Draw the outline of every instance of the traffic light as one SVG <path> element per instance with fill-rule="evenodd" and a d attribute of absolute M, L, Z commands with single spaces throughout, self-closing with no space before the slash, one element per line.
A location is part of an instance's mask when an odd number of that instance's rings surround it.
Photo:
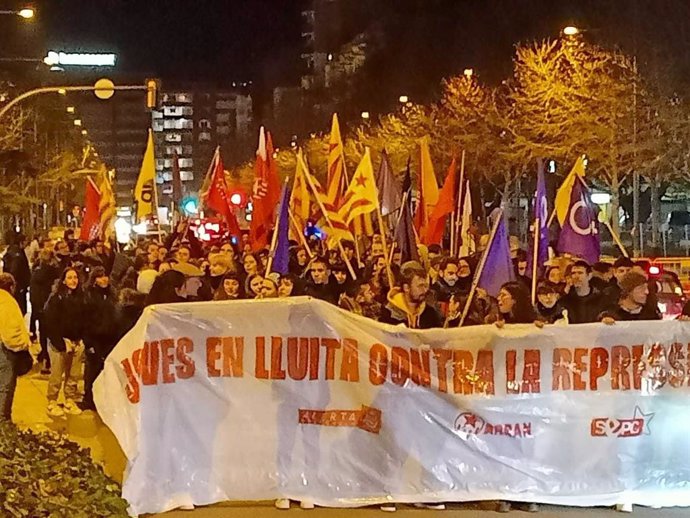
<path fill-rule="evenodd" d="M 152 110 L 158 108 L 158 93 L 160 89 L 160 80 L 156 79 L 146 79 L 146 86 L 147 90 L 146 95 L 146 103 L 147 109 Z"/>

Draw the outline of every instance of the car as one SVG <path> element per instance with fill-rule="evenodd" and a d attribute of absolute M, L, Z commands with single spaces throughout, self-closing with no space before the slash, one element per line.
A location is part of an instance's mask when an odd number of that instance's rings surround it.
<path fill-rule="evenodd" d="M 657 290 L 656 292 L 658 308 L 661 313 L 664 320 L 671 320 L 677 318 L 682 312 L 686 299 L 681 282 L 677 274 L 671 271 L 664 270 L 659 265 L 653 264 L 649 267 L 648 273 L 650 281 L 655 282 Z"/>

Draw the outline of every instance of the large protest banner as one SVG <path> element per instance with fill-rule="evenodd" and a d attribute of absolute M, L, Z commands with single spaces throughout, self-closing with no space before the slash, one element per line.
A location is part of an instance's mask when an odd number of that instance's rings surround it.
<path fill-rule="evenodd" d="M 115 348 L 94 388 L 98 412 L 117 437 L 129 461 L 123 491 L 133 514 L 161 512 L 186 504 L 202 505 L 225 500 L 310 499 L 323 506 L 358 506 L 388 501 L 421 502 L 497 499 L 589 506 L 629 502 L 645 505 L 690 505 L 690 390 L 690 322 L 650 322 L 538 327 L 531 325 L 417 331 L 380 324 L 314 299 L 275 300 L 175 304 L 149 307 L 136 326 Z"/>

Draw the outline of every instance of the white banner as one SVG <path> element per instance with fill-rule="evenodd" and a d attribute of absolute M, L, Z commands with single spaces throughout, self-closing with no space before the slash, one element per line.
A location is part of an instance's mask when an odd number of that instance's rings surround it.
<path fill-rule="evenodd" d="M 530 325 L 416 331 L 380 324 L 314 299 L 273 300 L 176 304 L 151 307 L 111 354 L 93 389 L 99 413 L 117 437 L 129 461 L 123 491 L 133 514 L 163 512 L 185 504 L 203 505 L 226 500 L 309 499 L 322 506 L 358 506 L 386 502 L 444 502 L 493 499 L 589 506 L 629 502 L 644 505 L 690 505 L 690 412 L 688 382 L 690 375 L 690 322 L 646 322 L 537 327 Z"/>

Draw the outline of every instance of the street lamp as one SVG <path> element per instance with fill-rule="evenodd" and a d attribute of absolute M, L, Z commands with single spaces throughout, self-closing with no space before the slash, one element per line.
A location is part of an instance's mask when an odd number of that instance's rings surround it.
<path fill-rule="evenodd" d="M 465 77 L 467 77 L 469 78 L 473 76 L 473 69 L 470 68 L 466 68 L 463 73 Z"/>
<path fill-rule="evenodd" d="M 86 129 L 82 129 L 81 132 L 82 135 L 87 135 L 87 133 L 88 133 Z"/>
<path fill-rule="evenodd" d="M 12 10 L 0 10 L 0 15 L 15 15 L 25 19 L 31 19 L 35 16 L 35 12 L 33 8 L 24 8 L 18 11 Z"/>
<path fill-rule="evenodd" d="M 73 106 L 69 106 L 66 108 L 67 112 L 67 113 L 74 114 L 75 112 L 75 107 Z"/>
<path fill-rule="evenodd" d="M 573 26 L 566 26 L 562 31 L 564 35 L 569 36 L 574 36 L 579 35 L 580 31 L 577 27 Z"/>
<path fill-rule="evenodd" d="M 366 120 L 370 119 L 370 113 L 367 111 L 363 111 L 361 114 L 361 118 L 365 120 Z"/>
<path fill-rule="evenodd" d="M 24 8 L 17 12 L 19 16 L 25 19 L 31 19 L 35 16 L 35 12 L 33 8 Z"/>
<path fill-rule="evenodd" d="M 75 119 L 73 122 L 74 125 L 77 126 L 81 126 L 82 124 L 82 123 L 81 119 Z"/>
<path fill-rule="evenodd" d="M 399 98 L 399 102 L 403 104 L 406 104 L 409 100 L 408 96 L 406 95 L 401 95 Z"/>

